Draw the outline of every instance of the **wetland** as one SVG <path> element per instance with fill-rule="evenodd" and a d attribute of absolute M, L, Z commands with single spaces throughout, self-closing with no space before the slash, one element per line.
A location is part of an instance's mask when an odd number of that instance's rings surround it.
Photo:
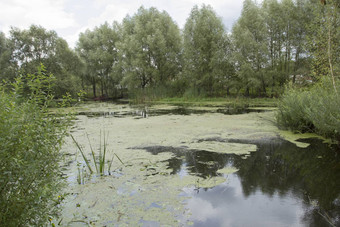
<path fill-rule="evenodd" d="M 303 226 L 335 226 L 340 224 L 340 162 L 338 147 L 326 143 L 315 135 L 295 135 L 279 130 L 275 124 L 275 109 L 257 107 L 238 109 L 221 106 L 198 106 L 156 105 L 145 107 L 111 103 L 86 103 L 75 108 L 76 117 L 71 133 L 86 153 L 86 157 L 91 158 L 91 149 L 95 150 L 103 145 L 100 137 L 105 131 L 107 146 L 107 160 L 112 160 L 111 168 L 101 175 L 88 173 L 84 160 L 71 138 L 67 138 L 63 151 L 66 155 L 62 173 L 66 176 L 68 185 L 65 190 L 65 198 L 62 204 L 62 215 L 59 224 L 70 226 Z"/>

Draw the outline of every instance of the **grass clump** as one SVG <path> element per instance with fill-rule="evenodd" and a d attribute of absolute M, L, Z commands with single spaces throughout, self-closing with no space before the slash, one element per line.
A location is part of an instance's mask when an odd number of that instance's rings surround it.
<path fill-rule="evenodd" d="M 88 136 L 87 134 L 87 138 L 89 142 L 90 149 L 93 165 L 91 163 L 91 159 L 87 159 L 85 152 L 82 146 L 77 142 L 75 138 L 71 135 L 71 137 L 75 144 L 81 154 L 81 155 L 90 174 L 91 174 L 95 173 L 92 167 L 94 166 L 96 173 L 101 175 L 102 176 L 106 174 L 104 173 L 110 174 L 110 172 L 114 157 L 116 156 L 119 161 L 124 165 L 124 164 L 117 154 L 113 153 L 111 160 L 107 160 L 108 146 L 107 139 L 108 141 L 108 135 L 103 134 L 103 145 L 102 142 L 102 137 L 100 132 L 100 144 L 98 149 L 98 153 L 97 155 L 93 148 L 90 141 Z M 107 165 L 107 171 L 105 171 L 105 165 Z M 78 180 L 78 183 L 83 181 Z M 78 178 L 80 175 L 82 174 L 78 174 Z"/>
<path fill-rule="evenodd" d="M 314 132 L 340 142 L 340 96 L 334 89 L 332 84 L 328 79 L 324 79 L 319 82 L 309 89 L 300 89 L 288 88 L 282 98 L 278 106 L 277 121 L 281 127 L 295 131 L 304 132 Z M 340 90 L 340 86 L 337 86 L 339 91 Z"/>
<path fill-rule="evenodd" d="M 68 118 L 57 118 L 53 115 L 49 115 L 47 107 L 53 98 L 50 92 L 52 76 L 46 74 L 43 67 L 42 67 L 37 74 L 18 78 L 14 84 L 0 85 L 0 194 L 0 226 L 43 226 L 49 221 L 50 217 L 55 217 L 58 213 L 58 205 L 62 197 L 59 193 L 63 185 L 63 179 L 59 165 L 62 158 L 60 151 L 67 128 L 68 123 Z"/>

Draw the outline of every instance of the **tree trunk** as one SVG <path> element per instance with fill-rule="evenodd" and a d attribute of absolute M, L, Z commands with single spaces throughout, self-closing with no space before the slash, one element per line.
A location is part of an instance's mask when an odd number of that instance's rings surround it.
<path fill-rule="evenodd" d="M 96 82 L 94 78 L 92 81 L 93 95 L 96 99 L 97 96 L 96 95 Z"/>
<path fill-rule="evenodd" d="M 247 87 L 245 92 L 245 96 L 248 97 L 249 97 L 250 93 L 250 91 L 249 87 Z"/>
<path fill-rule="evenodd" d="M 331 16 L 330 14 L 328 19 L 329 20 L 328 31 L 328 57 L 330 70 L 330 74 L 332 78 L 333 87 L 336 94 L 338 94 L 336 86 L 334 73 L 333 68 L 332 60 L 331 45 Z"/>

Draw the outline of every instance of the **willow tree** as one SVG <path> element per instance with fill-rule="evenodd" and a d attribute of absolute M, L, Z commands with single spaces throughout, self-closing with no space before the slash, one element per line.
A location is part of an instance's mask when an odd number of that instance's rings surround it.
<path fill-rule="evenodd" d="M 101 96 L 107 96 L 111 94 L 118 82 L 113 74 L 115 66 L 118 64 L 118 50 L 117 45 L 121 38 L 120 33 L 120 29 L 119 24 L 115 22 L 110 26 L 107 22 L 97 27 L 92 30 L 87 30 L 83 33 L 80 34 L 76 49 L 83 62 L 85 63 L 86 69 L 83 77 L 85 82 L 90 83 L 92 87 L 94 97 L 98 96 L 97 95 L 97 85 L 100 85 Z"/>
<path fill-rule="evenodd" d="M 2 81 L 3 79 L 11 81 L 14 81 L 15 77 L 15 71 L 17 70 L 18 66 L 13 62 L 11 57 L 12 51 L 12 47 L 10 39 L 7 38 L 4 33 L 0 32 L 0 80 Z"/>
<path fill-rule="evenodd" d="M 15 64 L 19 66 L 17 73 L 26 74 L 35 73 L 42 63 L 46 67 L 47 71 L 53 74 L 55 78 L 55 94 L 58 98 L 67 92 L 75 94 L 79 89 L 78 85 L 79 83 L 77 74 L 81 65 L 77 56 L 68 46 L 67 42 L 63 39 L 59 37 L 55 31 L 51 30 L 50 31 L 40 26 L 32 25 L 29 29 L 23 30 L 16 28 L 12 28 L 10 31 L 10 41 L 12 46 L 11 59 Z"/>
<path fill-rule="evenodd" d="M 326 1 L 322 1 L 313 5 L 313 13 L 314 19 L 310 25 L 310 40 L 309 45 L 311 53 L 313 57 L 312 71 L 314 75 L 317 79 L 328 76 L 331 78 L 334 90 L 338 92 L 336 88 L 336 83 L 340 76 L 340 28 L 340 2 L 337 0 L 328 0 Z"/>
<path fill-rule="evenodd" d="M 242 11 L 241 16 L 233 27 L 232 32 L 232 39 L 235 50 L 234 51 L 234 59 L 237 70 L 237 74 L 240 88 L 244 90 L 247 97 L 250 93 L 250 89 L 255 89 L 258 93 L 260 95 L 266 94 L 266 89 L 271 78 L 266 74 L 264 69 L 267 67 L 268 61 L 267 37 L 268 37 L 264 16 L 257 4 L 250 0 L 245 0 Z"/>
<path fill-rule="evenodd" d="M 172 19 L 165 11 L 161 12 L 154 8 L 146 9 L 142 6 L 132 17 L 128 16 L 123 20 L 123 36 L 120 48 L 121 65 L 123 76 L 123 84 L 132 90 L 136 89 L 159 86 L 165 86 L 174 80 L 180 71 L 181 60 L 180 62 L 181 46 L 182 43 L 179 28 Z"/>
<path fill-rule="evenodd" d="M 274 87 L 283 87 L 282 85 L 287 81 L 290 75 L 293 75 L 293 80 L 295 80 L 295 76 L 307 73 L 308 69 L 307 64 L 309 55 L 306 50 L 306 38 L 308 21 L 310 20 L 309 15 L 308 0 L 299 0 L 295 1 L 289 0 L 280 1 L 276 0 L 263 0 L 261 10 L 263 14 L 267 31 L 268 57 L 269 64 L 267 70 L 271 77 L 272 92 L 274 92 Z"/>
<path fill-rule="evenodd" d="M 230 75 L 232 71 L 228 59 L 228 53 L 230 49 L 229 41 L 224 28 L 221 18 L 217 16 L 211 6 L 203 5 L 201 8 L 194 6 L 186 23 L 184 29 L 184 48 L 183 52 L 184 60 L 184 75 L 191 89 L 195 92 L 211 95 L 213 94 L 217 84 L 226 83 L 225 79 Z"/>

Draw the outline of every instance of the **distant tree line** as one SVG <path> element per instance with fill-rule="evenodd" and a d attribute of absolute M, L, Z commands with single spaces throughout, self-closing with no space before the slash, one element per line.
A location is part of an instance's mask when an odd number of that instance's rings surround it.
<path fill-rule="evenodd" d="M 264 0 L 260 6 L 254 0 L 244 0 L 243 9 L 240 17 L 228 33 L 221 19 L 209 5 L 194 6 L 182 31 L 166 11 L 161 12 L 155 8 L 140 8 L 134 15 L 125 17 L 122 22 L 106 23 L 80 34 L 75 50 L 69 48 L 67 42 L 54 32 L 35 25 L 26 30 L 12 28 L 8 38 L 1 32 L 0 37 L 0 78 L 11 81 L 17 76 L 32 73 L 43 63 L 47 69 L 55 78 L 55 95 L 60 97 L 67 92 L 74 96 L 81 89 L 86 91 L 90 97 L 116 98 L 148 90 L 164 96 L 219 96 L 234 95 L 257 96 L 279 96 L 284 91 L 284 85 L 289 81 L 302 83 L 301 78 L 317 81 L 320 77 L 328 75 L 331 67 L 333 79 L 339 76 L 340 39 L 339 4 L 338 0 L 329 0 L 326 5 L 316 0 Z"/>

